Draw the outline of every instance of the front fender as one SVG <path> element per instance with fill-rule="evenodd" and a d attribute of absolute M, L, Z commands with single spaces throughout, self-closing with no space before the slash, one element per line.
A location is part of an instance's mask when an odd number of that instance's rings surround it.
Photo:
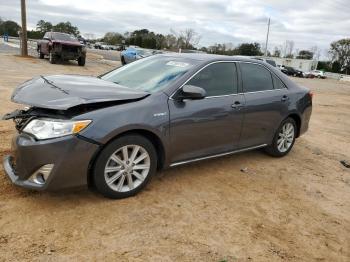
<path fill-rule="evenodd" d="M 153 94 L 141 100 L 129 102 L 92 111 L 75 117 L 74 119 L 88 119 L 93 121 L 87 129 L 82 131 L 81 135 L 100 144 L 105 144 L 117 136 L 125 132 L 136 130 L 142 130 L 150 132 L 157 136 L 163 144 L 165 149 L 168 143 L 169 137 L 169 111 L 167 103 L 168 96 L 163 93 L 156 94 Z"/>

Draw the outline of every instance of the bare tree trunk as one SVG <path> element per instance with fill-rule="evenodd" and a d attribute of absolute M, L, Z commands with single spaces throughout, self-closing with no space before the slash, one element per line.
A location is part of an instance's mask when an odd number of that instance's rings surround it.
<path fill-rule="evenodd" d="M 27 39 L 27 33 L 26 16 L 26 5 L 25 0 L 21 0 L 21 11 L 22 25 L 22 29 L 21 54 L 23 56 L 28 56 Z"/>

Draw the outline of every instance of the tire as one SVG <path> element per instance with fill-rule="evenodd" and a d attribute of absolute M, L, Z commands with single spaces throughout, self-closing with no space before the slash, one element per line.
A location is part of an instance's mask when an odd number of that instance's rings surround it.
<path fill-rule="evenodd" d="M 126 65 L 125 59 L 122 55 L 121 57 L 121 61 L 122 65 Z"/>
<path fill-rule="evenodd" d="M 85 66 L 86 58 L 87 57 L 79 57 L 78 60 L 78 65 L 81 66 Z"/>
<path fill-rule="evenodd" d="M 54 54 L 53 54 L 51 50 L 49 52 L 49 62 L 52 64 L 56 64 L 56 58 Z"/>
<path fill-rule="evenodd" d="M 275 134 L 273 139 L 272 144 L 265 148 L 266 153 L 274 157 L 282 157 L 288 154 L 294 145 L 297 133 L 297 127 L 295 121 L 291 118 L 286 118 L 281 124 L 277 130 Z M 289 132 L 287 131 L 291 129 L 292 128 L 293 129 Z M 281 137 L 281 135 L 283 136 L 285 137 Z"/>
<path fill-rule="evenodd" d="M 41 50 L 40 46 L 38 49 L 38 53 L 39 59 L 44 59 L 44 55 L 41 51 Z"/>
<path fill-rule="evenodd" d="M 135 134 L 120 137 L 108 144 L 101 152 L 97 158 L 93 167 L 93 180 L 97 191 L 106 197 L 113 199 L 120 199 L 130 197 L 135 195 L 144 188 L 151 178 L 156 173 L 157 167 L 157 153 L 152 143 L 145 137 Z M 128 157 L 124 158 L 127 153 Z M 136 155 L 133 154 L 137 151 Z"/>

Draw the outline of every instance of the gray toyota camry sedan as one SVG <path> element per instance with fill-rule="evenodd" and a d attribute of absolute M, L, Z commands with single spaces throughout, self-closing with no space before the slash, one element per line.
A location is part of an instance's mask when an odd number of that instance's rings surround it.
<path fill-rule="evenodd" d="M 2 118 L 14 120 L 18 133 L 13 140 L 13 153 L 5 157 L 3 164 L 6 173 L 13 183 L 24 188 L 43 190 L 56 190 L 87 185 L 95 188 L 103 195 L 112 198 L 124 198 L 137 194 L 158 170 L 192 162 L 260 148 L 264 148 L 267 153 L 275 157 L 285 156 L 292 148 L 296 139 L 307 131 L 312 108 L 312 93 L 307 89 L 299 86 L 282 73 L 264 62 L 240 57 L 216 56 L 203 54 L 162 54 L 139 60 L 98 77 L 71 75 L 38 76 L 18 86 L 11 97 L 12 101 L 25 105 L 24 109 L 7 114 Z"/>

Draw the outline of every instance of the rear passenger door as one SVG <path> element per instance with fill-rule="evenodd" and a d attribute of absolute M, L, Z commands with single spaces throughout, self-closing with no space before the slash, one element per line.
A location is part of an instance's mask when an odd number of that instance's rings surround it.
<path fill-rule="evenodd" d="M 260 64 L 240 62 L 239 66 L 241 74 L 243 92 L 245 97 L 244 118 L 240 143 L 240 148 L 258 146 L 271 143 L 272 139 L 277 128 L 288 112 L 289 99 L 288 94 L 288 90 L 282 82 L 276 75 L 272 73 L 264 66 Z"/>

